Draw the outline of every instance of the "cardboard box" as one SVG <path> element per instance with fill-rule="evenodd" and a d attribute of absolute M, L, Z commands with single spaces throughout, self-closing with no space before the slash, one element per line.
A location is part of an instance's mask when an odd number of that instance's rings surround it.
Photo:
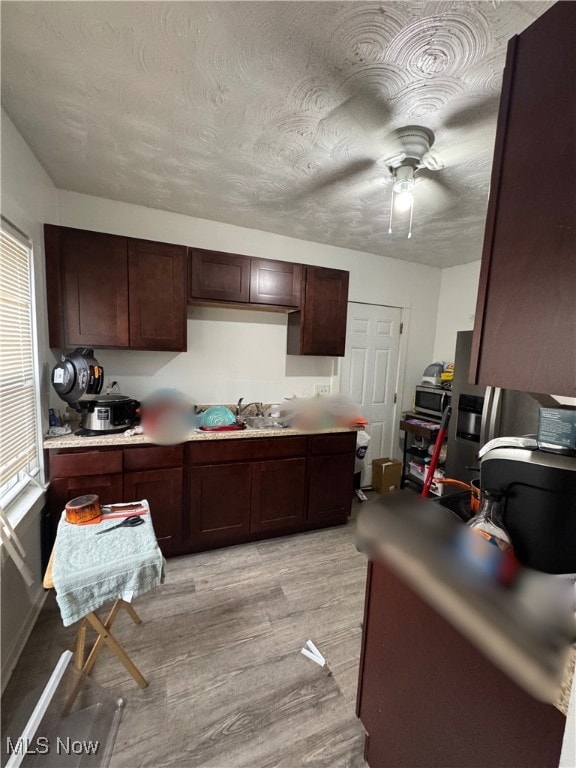
<path fill-rule="evenodd" d="M 402 462 L 386 457 L 372 460 L 372 486 L 374 490 L 381 494 L 386 494 L 399 489 L 402 473 Z"/>
<path fill-rule="evenodd" d="M 411 459 L 408 465 L 409 474 L 422 482 L 424 482 L 428 469 L 428 465 L 423 462 Z M 430 488 L 430 494 L 439 496 L 443 495 L 444 489 L 443 481 L 444 479 L 444 473 L 442 469 L 436 469 L 434 475 Z"/>

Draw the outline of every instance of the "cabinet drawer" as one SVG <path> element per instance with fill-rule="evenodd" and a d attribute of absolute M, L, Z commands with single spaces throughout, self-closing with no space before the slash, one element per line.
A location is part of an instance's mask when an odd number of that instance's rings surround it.
<path fill-rule="evenodd" d="M 122 450 L 115 451 L 85 451 L 74 453 L 49 455 L 49 470 L 50 478 L 87 476 L 118 473 L 122 473 Z"/>
<path fill-rule="evenodd" d="M 278 438 L 251 438 L 208 441 L 190 444 L 190 459 L 192 464 L 208 464 L 233 461 L 243 461 L 280 458 L 302 457 L 306 455 L 307 437 L 280 437 Z"/>
<path fill-rule="evenodd" d="M 355 450 L 356 442 L 356 432 L 350 432 L 348 433 L 342 433 L 319 435 L 312 436 L 311 441 L 311 451 L 312 455 L 322 455 L 340 453 L 345 453 Z"/>
<path fill-rule="evenodd" d="M 286 437 L 255 439 L 252 441 L 253 445 L 253 459 L 258 460 L 262 459 L 302 457 L 306 456 L 308 439 L 305 435 L 301 437 Z"/>
<path fill-rule="evenodd" d="M 251 439 L 227 440 L 218 439 L 213 441 L 208 440 L 199 442 L 194 442 L 189 445 L 189 456 L 192 464 L 210 464 L 229 461 L 243 461 L 251 459 L 252 455 Z"/>
<path fill-rule="evenodd" d="M 176 446 L 150 447 L 123 449 L 124 471 L 152 470 L 156 469 L 182 466 L 183 462 L 183 445 Z"/>

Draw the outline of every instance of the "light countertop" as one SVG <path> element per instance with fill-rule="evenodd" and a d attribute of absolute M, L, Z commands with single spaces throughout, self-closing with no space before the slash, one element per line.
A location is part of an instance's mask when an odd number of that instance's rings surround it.
<path fill-rule="evenodd" d="M 383 559 L 418 594 L 497 666 L 526 691 L 541 701 L 553 704 L 566 715 L 573 680 L 576 648 L 568 646 L 554 648 L 536 631 L 524 623 L 513 593 L 497 585 L 479 587 L 462 576 L 462 570 L 448 552 L 447 543 L 462 524 L 449 517 L 442 517 L 446 511 L 433 502 L 400 493 L 378 498 L 360 509 L 356 531 L 358 546 L 371 557 Z"/>
<path fill-rule="evenodd" d="M 154 445 L 154 441 L 145 435 L 126 436 L 125 433 L 112 434 L 95 436 L 77 436 L 73 434 L 57 437 L 45 438 L 43 445 L 45 449 L 70 449 L 102 447 Z M 356 432 L 356 428 L 333 428 L 314 431 L 306 431 L 289 428 L 282 428 L 276 429 L 266 428 L 264 429 L 249 429 L 233 431 L 211 432 L 196 430 L 192 431 L 188 438 L 188 442 L 201 441 L 230 440 L 262 438 L 303 436 L 314 434 L 324 434 Z"/>

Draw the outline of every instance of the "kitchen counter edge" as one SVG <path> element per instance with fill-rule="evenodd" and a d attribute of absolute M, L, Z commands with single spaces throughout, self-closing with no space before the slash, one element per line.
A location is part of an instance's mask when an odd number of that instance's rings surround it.
<path fill-rule="evenodd" d="M 428 565 L 428 548 L 423 538 L 419 543 L 417 554 L 396 539 L 395 544 L 389 540 L 389 533 L 397 534 L 396 525 L 389 529 L 389 521 L 385 507 L 390 497 L 384 497 L 360 510 L 357 522 L 356 537 L 361 549 L 367 541 L 378 540 L 367 556 L 382 559 L 423 599 L 443 616 L 489 659 L 522 688 L 537 699 L 555 706 L 562 714 L 567 715 L 570 693 L 574 680 L 576 660 L 576 645 L 568 650 L 564 675 L 561 681 L 549 676 L 536 657 L 517 644 L 498 627 L 493 613 L 489 610 L 480 611 L 466 599 L 466 589 L 459 589 L 440 576 Z"/>
<path fill-rule="evenodd" d="M 354 427 L 336 427 L 325 429 L 308 431 L 290 428 L 278 429 L 250 429 L 233 431 L 211 432 L 193 431 L 185 442 L 283 437 L 305 436 L 319 434 L 333 434 L 359 431 Z M 68 435 L 44 439 L 43 446 L 46 450 L 125 446 L 159 445 L 146 435 L 126 436 L 124 433 L 96 436 L 86 436 Z"/>

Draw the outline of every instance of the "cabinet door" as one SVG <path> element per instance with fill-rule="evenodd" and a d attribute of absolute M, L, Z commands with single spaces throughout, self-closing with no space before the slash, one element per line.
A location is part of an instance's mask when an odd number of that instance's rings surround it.
<path fill-rule="evenodd" d="M 251 487 L 252 483 L 252 465 L 248 463 L 237 463 L 192 467 L 190 471 L 190 541 L 192 550 L 232 543 L 248 535 L 250 528 Z"/>
<path fill-rule="evenodd" d="M 57 526 L 66 503 L 72 499 L 87 494 L 97 494 L 102 504 L 118 503 L 123 497 L 123 489 L 122 474 L 102 474 L 100 475 L 80 475 L 64 478 L 58 477 L 51 479 L 48 492 L 48 500 L 50 511 L 52 534 L 55 538 Z"/>
<path fill-rule="evenodd" d="M 251 277 L 250 288 L 250 303 L 291 307 L 299 307 L 301 300 L 301 281 L 302 269 L 301 265 L 286 262 L 257 259 L 251 259 L 250 273 Z"/>
<path fill-rule="evenodd" d="M 574 173 L 576 144 L 576 112 L 574 101 L 574 84 L 576 80 L 576 3 L 558 2 L 519 35 L 510 40 L 499 114 L 476 314 L 470 379 L 476 383 L 533 392 L 576 396 L 576 258 L 576 177 Z"/>
<path fill-rule="evenodd" d="M 305 476 L 306 462 L 304 458 L 295 458 L 276 461 L 258 462 L 253 465 L 252 498 L 251 521 L 250 528 L 253 532 L 294 528 L 304 522 L 305 510 Z"/>
<path fill-rule="evenodd" d="M 350 513 L 353 494 L 354 452 L 344 454 L 318 455 L 310 457 L 310 467 L 308 514 L 308 522 L 343 522 Z"/>
<path fill-rule="evenodd" d="M 249 302 L 250 284 L 250 258 L 238 255 L 193 249 L 189 249 L 190 267 L 189 299 L 211 300 L 234 303 L 245 303 Z"/>
<path fill-rule="evenodd" d="M 183 468 L 171 468 L 169 469 L 147 470 L 135 472 L 127 472 L 124 476 L 124 501 L 134 501 L 145 499 L 149 502 L 155 533 L 162 552 L 166 555 L 172 555 L 183 549 Z"/>
<path fill-rule="evenodd" d="M 57 348 L 79 346 L 112 347 L 127 347 L 129 343 L 128 298 L 127 239 L 107 234 L 45 225 L 45 245 L 50 345 Z"/>
<path fill-rule="evenodd" d="M 531 766 L 554 768 L 558 765 L 566 719 L 554 706 L 539 701 L 521 689 L 497 668 L 450 623 L 425 602 L 386 565 L 375 561 L 369 565 L 359 678 L 357 712 L 367 732 L 366 761 L 373 768 L 501 768 L 505 766 Z"/>
<path fill-rule="evenodd" d="M 288 317 L 288 354 L 328 356 L 344 356 L 346 329 L 349 273 L 345 271 L 307 266 L 304 270 L 303 309 L 299 312 L 290 313 Z"/>
<path fill-rule="evenodd" d="M 186 351 L 186 247 L 138 240 L 130 240 L 128 246 L 130 313 L 130 347 L 151 350 L 165 350 Z"/>

